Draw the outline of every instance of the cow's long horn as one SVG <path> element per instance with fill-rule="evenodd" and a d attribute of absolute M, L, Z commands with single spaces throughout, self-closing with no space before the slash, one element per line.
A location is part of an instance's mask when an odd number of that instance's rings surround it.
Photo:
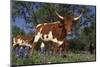
<path fill-rule="evenodd" d="M 55 11 L 56 15 L 61 19 L 63 20 L 65 18 L 59 14 Z"/>
<path fill-rule="evenodd" d="M 79 16 L 74 18 L 74 20 L 76 20 L 81 19 L 79 18 L 83 15 L 81 13 Z"/>

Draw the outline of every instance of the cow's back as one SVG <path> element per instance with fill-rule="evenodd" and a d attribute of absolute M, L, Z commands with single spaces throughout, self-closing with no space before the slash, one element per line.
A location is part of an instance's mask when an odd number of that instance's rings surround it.
<path fill-rule="evenodd" d="M 43 23 L 45 24 L 41 24 L 37 29 L 39 33 L 40 32 L 42 34 L 42 38 L 44 38 L 44 34 L 45 35 L 48 35 L 51 31 L 52 33 L 53 38 L 57 38 L 59 40 L 63 40 L 65 38 L 66 32 L 62 23 Z M 49 36 L 47 36 L 47 37 L 48 37 Z"/>

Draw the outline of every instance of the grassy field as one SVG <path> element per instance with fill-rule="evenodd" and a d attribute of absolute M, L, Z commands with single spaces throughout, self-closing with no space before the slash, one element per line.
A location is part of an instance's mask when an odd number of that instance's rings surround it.
<path fill-rule="evenodd" d="M 70 62 L 74 62 L 87 61 L 95 61 L 96 59 L 95 58 L 95 54 L 92 55 L 86 52 L 81 52 L 75 53 L 69 52 L 65 55 L 67 55 L 67 57 L 63 58 L 60 56 L 56 56 L 50 55 L 52 56 L 48 55 L 44 55 L 46 56 L 41 58 L 40 53 L 36 52 L 33 54 L 34 55 L 24 58 L 17 58 L 13 53 L 12 56 L 12 64 L 17 65 L 29 65 L 34 64 L 32 65 L 37 64 L 44 64 L 57 63 L 61 63 L 65 62 L 63 63 L 67 62 L 65 63 Z"/>

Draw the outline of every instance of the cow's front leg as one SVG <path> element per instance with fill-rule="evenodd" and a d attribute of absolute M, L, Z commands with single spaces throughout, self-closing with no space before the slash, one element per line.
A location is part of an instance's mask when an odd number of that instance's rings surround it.
<path fill-rule="evenodd" d="M 40 46 L 40 52 L 44 54 L 45 50 L 45 44 L 42 42 Z"/>
<path fill-rule="evenodd" d="M 45 44 L 42 42 L 40 46 L 40 54 L 41 62 L 44 63 L 45 63 Z"/>
<path fill-rule="evenodd" d="M 69 44 L 69 42 L 68 41 L 64 41 L 64 42 L 60 47 L 61 56 L 64 57 L 68 56 L 66 55 L 68 50 Z"/>

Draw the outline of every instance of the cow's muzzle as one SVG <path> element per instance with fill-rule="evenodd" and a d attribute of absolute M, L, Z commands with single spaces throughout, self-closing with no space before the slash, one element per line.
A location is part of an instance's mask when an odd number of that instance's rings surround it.
<path fill-rule="evenodd" d="M 71 40 L 73 36 L 74 35 L 70 32 L 68 32 L 66 38 L 68 39 L 66 40 Z"/>

